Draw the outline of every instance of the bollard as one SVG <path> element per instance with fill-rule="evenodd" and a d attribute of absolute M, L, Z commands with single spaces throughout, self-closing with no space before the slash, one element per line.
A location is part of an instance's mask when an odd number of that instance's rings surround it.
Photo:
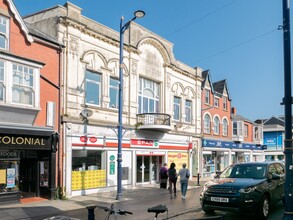
<path fill-rule="evenodd" d="M 95 220 L 95 216 L 94 209 L 97 207 L 94 205 L 87 205 L 86 207 L 88 210 L 88 220 Z"/>
<path fill-rule="evenodd" d="M 200 186 L 199 179 L 200 181 L 200 173 L 198 173 L 197 176 L 197 186 Z"/>

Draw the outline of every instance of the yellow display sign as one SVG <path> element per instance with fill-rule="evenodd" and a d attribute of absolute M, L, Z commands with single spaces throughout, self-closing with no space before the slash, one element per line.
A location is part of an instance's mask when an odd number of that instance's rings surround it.
<path fill-rule="evenodd" d="M 72 190 L 79 190 L 90 189 L 94 188 L 105 187 L 106 185 L 106 170 L 87 170 L 85 171 L 72 171 L 72 180 L 71 184 Z"/>
<path fill-rule="evenodd" d="M 1 169 L 0 172 L 0 184 L 6 184 L 6 169 Z"/>
<path fill-rule="evenodd" d="M 182 164 L 185 163 L 188 165 L 189 164 L 188 161 L 189 157 L 188 159 L 188 153 L 184 152 L 168 152 L 168 167 L 170 167 L 170 165 L 173 161 L 176 165 L 176 170 L 178 170 L 182 168 Z"/>

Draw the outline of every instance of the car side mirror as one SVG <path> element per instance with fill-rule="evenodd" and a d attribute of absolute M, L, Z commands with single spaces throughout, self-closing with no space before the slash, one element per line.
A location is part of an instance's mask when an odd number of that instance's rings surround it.
<path fill-rule="evenodd" d="M 280 176 L 276 174 L 272 174 L 271 179 L 274 180 L 279 180 L 280 178 Z"/>

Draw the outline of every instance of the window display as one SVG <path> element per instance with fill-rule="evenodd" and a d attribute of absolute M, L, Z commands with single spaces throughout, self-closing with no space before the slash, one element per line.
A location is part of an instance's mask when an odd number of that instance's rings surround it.
<path fill-rule="evenodd" d="M 0 163 L 0 193 L 11 192 L 15 192 L 19 191 L 19 181 L 18 170 L 19 166 L 18 161 L 14 161 L 6 160 L 8 161 L 1 160 Z"/>

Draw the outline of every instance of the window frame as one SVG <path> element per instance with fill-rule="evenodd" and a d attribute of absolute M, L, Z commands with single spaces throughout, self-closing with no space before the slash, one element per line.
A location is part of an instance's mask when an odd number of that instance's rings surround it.
<path fill-rule="evenodd" d="M 187 99 L 185 101 L 185 122 L 190 123 L 192 122 L 192 101 Z M 187 105 L 188 104 L 190 105 Z"/>
<path fill-rule="evenodd" d="M 220 100 L 218 97 L 214 97 L 214 106 L 217 108 L 219 108 L 219 104 Z"/>
<path fill-rule="evenodd" d="M 181 117 L 181 98 L 177 96 L 174 96 L 173 99 L 173 119 L 176 121 L 180 121 Z M 175 111 L 178 110 L 178 112 Z M 177 100 L 178 102 L 175 101 Z"/>
<path fill-rule="evenodd" d="M 224 136 L 228 136 L 228 120 L 225 118 L 224 117 L 222 124 L 223 122 L 222 131 L 222 135 Z"/>
<path fill-rule="evenodd" d="M 211 133 L 211 118 L 209 114 L 205 114 L 204 117 L 204 133 L 209 134 Z M 206 120 L 207 118 L 208 120 L 209 121 Z"/>
<path fill-rule="evenodd" d="M 7 17 L 1 14 L 0 17 L 0 49 L 7 50 L 8 50 L 9 46 L 9 41 L 10 25 L 10 19 Z M 4 47 L 1 46 L 1 40 L 3 36 L 4 42 Z M 2 32 L 1 29 L 1 25 L 3 24 L 5 31 L 6 32 Z M 7 22 L 6 23 L 6 24 L 3 23 Z"/>
<path fill-rule="evenodd" d="M 214 119 L 214 134 L 220 134 L 220 120 L 218 116 L 215 116 Z M 217 119 L 217 124 L 216 122 Z"/>
<path fill-rule="evenodd" d="M 209 89 L 205 89 L 205 104 L 211 105 L 210 104 L 210 90 Z"/>
<path fill-rule="evenodd" d="M 92 70 L 86 69 L 85 72 L 85 103 L 89 105 L 100 106 L 101 106 L 101 102 L 102 94 L 101 95 L 102 89 L 102 74 L 98 72 Z M 97 98 L 97 102 L 96 104 L 94 99 L 93 102 L 90 102 L 89 99 L 90 98 L 88 94 L 89 94 L 89 85 L 96 85 L 97 87 L 97 92 L 93 94 L 97 94 L 96 100 Z M 87 77 L 88 74 L 91 74 L 92 76 L 97 75 L 97 76 L 99 80 L 89 79 Z"/>
<path fill-rule="evenodd" d="M 114 77 L 110 77 L 109 84 L 109 96 L 110 100 L 109 105 L 110 108 L 118 109 L 119 103 L 119 83 L 120 83 L 119 79 Z M 112 92 L 110 91 L 116 92 L 115 98 L 111 96 Z M 117 83 L 117 85 L 112 85 L 111 81 L 112 82 Z M 114 107 L 112 103 L 113 103 L 116 102 L 116 106 L 114 103 Z"/>

